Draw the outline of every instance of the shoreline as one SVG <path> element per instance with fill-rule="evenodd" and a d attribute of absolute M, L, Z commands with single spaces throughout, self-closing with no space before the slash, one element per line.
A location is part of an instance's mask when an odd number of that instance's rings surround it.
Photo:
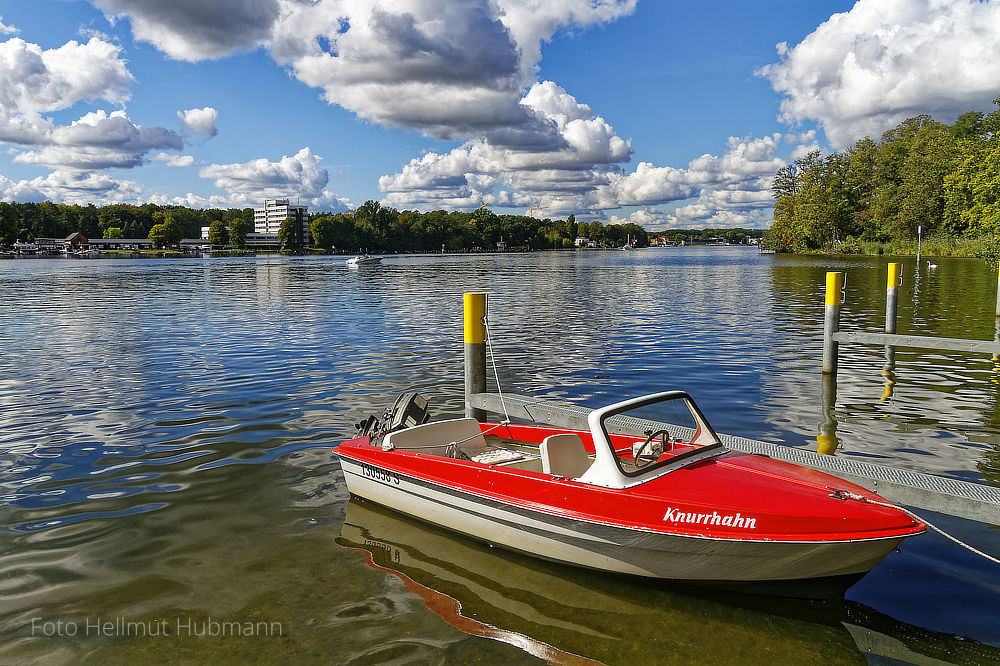
<path fill-rule="evenodd" d="M 183 252 L 168 250 L 150 250 L 134 252 L 118 252 L 112 251 L 87 256 L 60 254 L 0 254 L 0 259 L 75 259 L 79 260 L 98 259 L 223 259 L 234 257 L 274 256 L 289 257 L 352 257 L 365 253 L 351 252 L 333 252 L 301 250 L 292 251 L 270 250 L 257 251 L 249 250 L 219 250 L 212 252 Z M 579 247 L 577 248 L 547 248 L 535 250 L 513 250 L 488 252 L 484 250 L 449 250 L 445 252 L 374 252 L 373 256 L 385 257 L 435 257 L 473 255 L 528 254 L 544 252 L 620 252 L 622 247 Z M 674 246 L 670 245 L 635 248 L 629 251 L 658 250 L 671 250 L 691 248 L 734 248 L 757 249 L 757 245 L 726 244 L 728 245 L 692 245 Z"/>

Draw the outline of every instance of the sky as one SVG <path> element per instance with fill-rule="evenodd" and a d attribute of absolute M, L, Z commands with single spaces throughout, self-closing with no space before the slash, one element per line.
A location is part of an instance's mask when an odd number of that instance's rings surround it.
<path fill-rule="evenodd" d="M 843 150 L 865 135 L 875 138 L 904 119 L 924 112 L 947 124 L 968 110 L 990 111 L 1000 92 L 1000 1 L 958 0 L 717 0 L 713 2 L 646 0 L 110 0 L 0 0 L 0 200 L 87 204 L 142 203 L 226 208 L 260 205 L 264 198 L 290 198 L 316 211 L 346 212 L 370 199 L 401 210 L 472 210 L 484 204 L 495 212 L 558 218 L 638 223 L 648 230 L 672 228 L 766 228 L 772 221 L 771 183 L 776 170 L 812 150 Z"/>

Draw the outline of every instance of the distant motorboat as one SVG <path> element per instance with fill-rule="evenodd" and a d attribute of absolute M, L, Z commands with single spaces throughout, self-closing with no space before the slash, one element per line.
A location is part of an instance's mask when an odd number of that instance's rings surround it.
<path fill-rule="evenodd" d="M 346 265 L 351 266 L 372 265 L 380 263 L 382 257 L 373 256 L 366 254 L 362 255 L 359 255 L 347 260 Z"/>

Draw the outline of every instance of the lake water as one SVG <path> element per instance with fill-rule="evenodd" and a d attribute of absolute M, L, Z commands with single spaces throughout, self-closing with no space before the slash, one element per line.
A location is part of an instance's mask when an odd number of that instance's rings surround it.
<path fill-rule="evenodd" d="M 823 663 L 1000 663 L 1000 569 L 932 533 L 911 539 L 838 601 L 795 602 L 624 580 L 508 554 L 350 500 L 332 446 L 354 434 L 353 424 L 412 389 L 429 396 L 434 417 L 456 417 L 463 412 L 462 293 L 490 293 L 490 325 L 502 390 L 591 406 L 676 387 L 690 391 L 718 431 L 815 450 L 820 427 L 836 429 L 840 455 L 977 482 L 1000 484 L 1000 370 L 988 357 L 897 349 L 889 395 L 882 347 L 842 346 L 835 407 L 824 409 L 820 365 L 825 271 L 842 269 L 848 276 L 842 330 L 882 330 L 887 259 L 759 256 L 754 249 L 732 248 L 393 257 L 378 266 L 348 269 L 341 258 L 253 258 L 158 260 L 8 260 L 0 269 L 0 663 L 286 662 L 291 663 L 628 663 L 752 662 Z M 898 332 L 993 340 L 996 277 L 982 261 L 940 259 L 936 270 L 904 261 Z M 1000 529 L 929 513 L 928 518 L 984 551 L 1000 554 Z"/>

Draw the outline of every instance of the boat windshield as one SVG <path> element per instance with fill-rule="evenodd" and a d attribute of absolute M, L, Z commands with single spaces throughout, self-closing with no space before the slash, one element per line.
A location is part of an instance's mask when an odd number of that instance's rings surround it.
<path fill-rule="evenodd" d="M 601 420 L 601 425 L 612 445 L 618 466 L 625 476 L 635 476 L 666 467 L 679 467 L 699 459 L 726 451 L 721 441 L 690 397 L 684 392 L 676 391 L 635 400 L 605 414 Z"/>

